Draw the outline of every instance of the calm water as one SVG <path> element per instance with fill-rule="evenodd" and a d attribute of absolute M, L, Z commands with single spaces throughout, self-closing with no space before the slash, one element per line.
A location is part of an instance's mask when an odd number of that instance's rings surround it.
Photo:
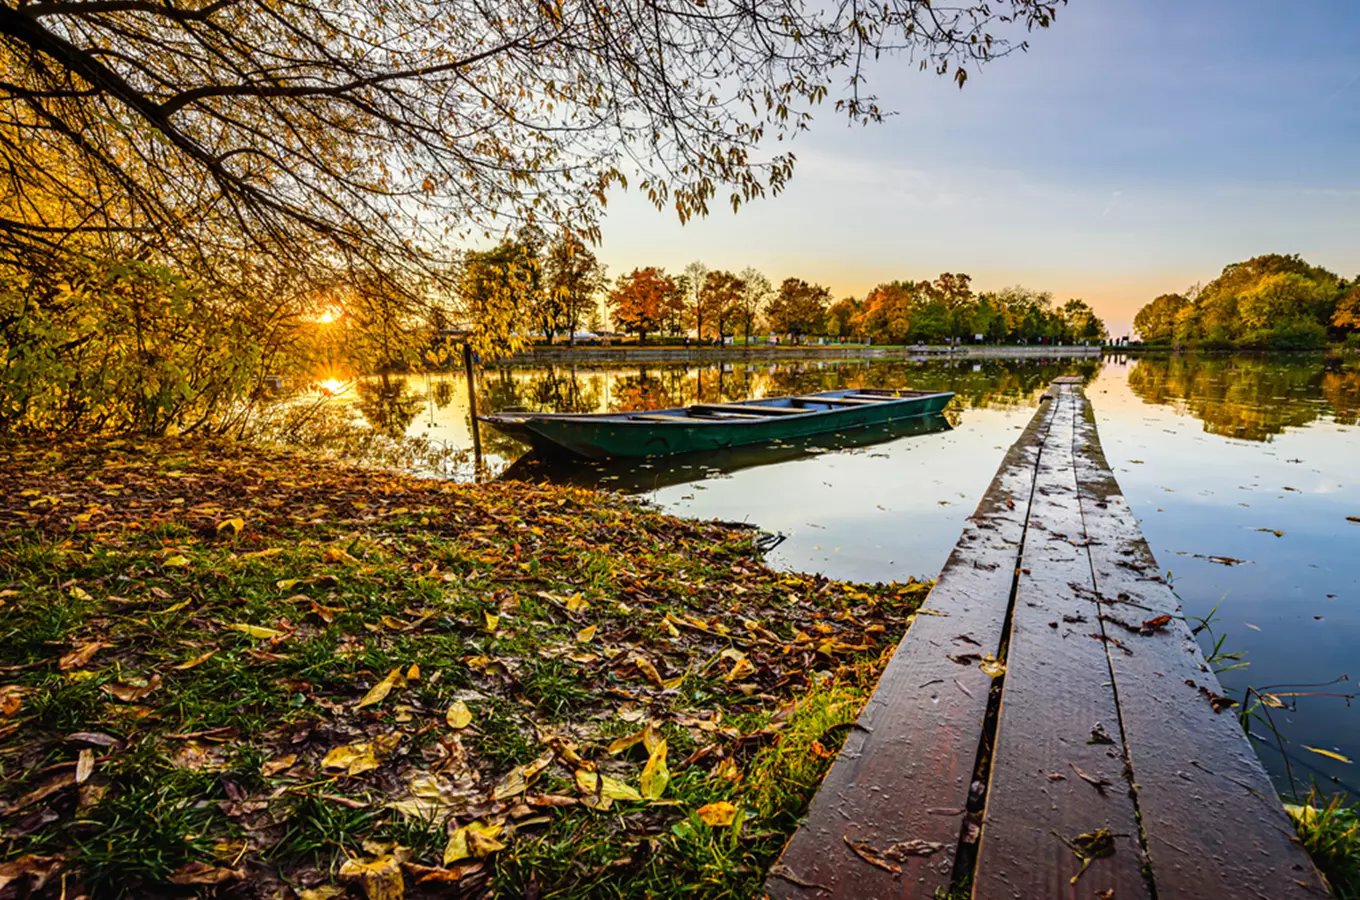
<path fill-rule="evenodd" d="M 860 581 L 930 577 L 938 572 L 1010 443 L 1032 415 L 1039 395 L 1058 374 L 1081 374 L 1096 411 L 1106 453 L 1163 569 L 1168 570 L 1190 616 L 1204 616 L 1218 606 L 1216 630 L 1227 635 L 1225 649 L 1244 650 L 1251 666 L 1222 676 L 1230 688 L 1322 683 L 1360 671 L 1360 525 L 1346 519 L 1360 514 L 1360 366 L 1328 367 L 1321 357 L 1238 358 L 1083 361 L 839 362 L 711 367 L 655 366 L 624 369 L 550 368 L 489 371 L 479 388 L 483 411 L 517 408 L 581 411 L 638 409 L 855 386 L 948 389 L 959 395 L 941 423 L 681 461 L 605 466 L 546 467 L 522 458 L 524 447 L 484 430 L 489 473 L 499 477 L 547 477 L 635 492 L 675 514 L 751 522 L 787 537 L 770 555 L 771 564 Z M 1294 711 L 1276 710 L 1295 780 L 1360 794 L 1357 767 L 1312 753 L 1305 744 L 1360 760 L 1360 710 L 1338 697 L 1309 697 Z M 413 378 L 393 403 L 366 399 L 369 419 L 457 446 L 469 446 L 466 385 L 460 377 Z M 1289 790 L 1285 760 L 1271 745 L 1260 752 L 1282 790 Z M 1315 690 L 1349 694 L 1357 682 L 1344 681 Z"/>

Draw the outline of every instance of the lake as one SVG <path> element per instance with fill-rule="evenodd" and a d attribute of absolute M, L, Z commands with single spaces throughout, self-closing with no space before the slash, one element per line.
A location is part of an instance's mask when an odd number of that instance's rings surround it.
<path fill-rule="evenodd" d="M 491 368 L 479 382 L 479 407 L 485 412 L 516 408 L 563 411 L 631 410 L 847 387 L 906 387 L 957 392 L 944 422 L 922 429 L 906 427 L 681 460 L 607 465 L 547 466 L 520 459 L 525 448 L 484 428 L 485 477 L 544 477 L 628 491 L 679 515 L 748 522 L 785 537 L 767 557 L 772 565 L 854 580 L 931 578 L 939 571 L 1009 445 L 1029 420 L 1050 380 L 1065 373 L 1082 376 L 1097 415 L 1104 449 L 1162 567 L 1167 570 L 1189 616 L 1217 615 L 1211 629 L 1251 665 L 1221 675 L 1236 696 L 1243 687 L 1345 695 L 1353 692 L 1360 658 L 1360 524 L 1347 519 L 1360 516 L 1360 363 L 1339 364 L 1319 356 L 1158 357 L 1093 360 L 881 360 L 694 366 Z M 1282 793 L 1311 783 L 1360 796 L 1360 777 L 1354 765 L 1308 750 L 1306 746 L 1360 759 L 1360 710 L 1340 696 L 1308 696 L 1272 714 L 1287 743 L 1283 755 L 1263 728 L 1259 751 Z M 413 377 L 377 401 L 371 388 L 359 404 L 373 423 L 459 448 L 470 446 L 466 384 L 460 375 Z"/>

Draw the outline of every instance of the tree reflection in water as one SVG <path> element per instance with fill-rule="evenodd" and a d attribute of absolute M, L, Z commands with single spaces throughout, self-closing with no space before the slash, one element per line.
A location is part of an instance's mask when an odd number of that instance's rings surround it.
<path fill-rule="evenodd" d="M 1253 441 L 1268 441 L 1288 428 L 1301 427 L 1329 414 L 1340 424 L 1355 424 L 1360 406 L 1360 370 L 1352 364 L 1336 370 L 1328 369 L 1319 355 L 1296 355 L 1176 356 L 1139 358 L 1129 372 L 1128 381 L 1131 391 L 1146 403 L 1171 406 L 1203 422 L 1207 433 Z"/>

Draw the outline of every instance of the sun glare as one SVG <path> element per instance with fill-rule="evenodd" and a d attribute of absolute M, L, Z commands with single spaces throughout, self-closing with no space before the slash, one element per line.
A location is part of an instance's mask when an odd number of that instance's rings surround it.
<path fill-rule="evenodd" d="M 318 382 L 318 388 L 324 393 L 330 396 L 336 396 L 346 391 L 347 387 L 346 383 L 334 378 L 329 378 L 322 381 Z"/>
<path fill-rule="evenodd" d="M 328 307 L 319 314 L 315 320 L 319 323 L 327 324 L 337 321 L 342 315 L 342 311 L 335 307 Z"/>

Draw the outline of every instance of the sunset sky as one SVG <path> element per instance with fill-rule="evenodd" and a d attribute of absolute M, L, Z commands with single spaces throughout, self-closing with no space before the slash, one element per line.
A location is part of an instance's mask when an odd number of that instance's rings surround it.
<path fill-rule="evenodd" d="M 783 195 L 682 226 L 632 194 L 612 198 L 600 254 L 613 276 L 652 263 L 676 272 L 695 258 L 717 269 L 756 266 L 776 281 L 792 274 L 829 285 L 836 296 L 862 295 L 881 280 L 930 278 L 942 271 L 968 271 L 979 290 L 1017 283 L 1089 300 L 1117 336 L 1128 332 L 1134 311 L 1153 296 L 1213 278 L 1225 264 L 1265 252 L 1296 252 L 1349 278 L 1360 273 L 1360 7 L 1356 0 L 1303 0 L 1283 6 L 1256 0 L 1071 0 L 1051 29 L 1031 35 L 1031 49 L 974 72 L 963 90 L 904 61 L 881 61 L 870 84 L 896 116 L 879 126 L 847 127 L 828 105 L 812 129 L 793 143 L 799 162 L 792 186 Z"/>

